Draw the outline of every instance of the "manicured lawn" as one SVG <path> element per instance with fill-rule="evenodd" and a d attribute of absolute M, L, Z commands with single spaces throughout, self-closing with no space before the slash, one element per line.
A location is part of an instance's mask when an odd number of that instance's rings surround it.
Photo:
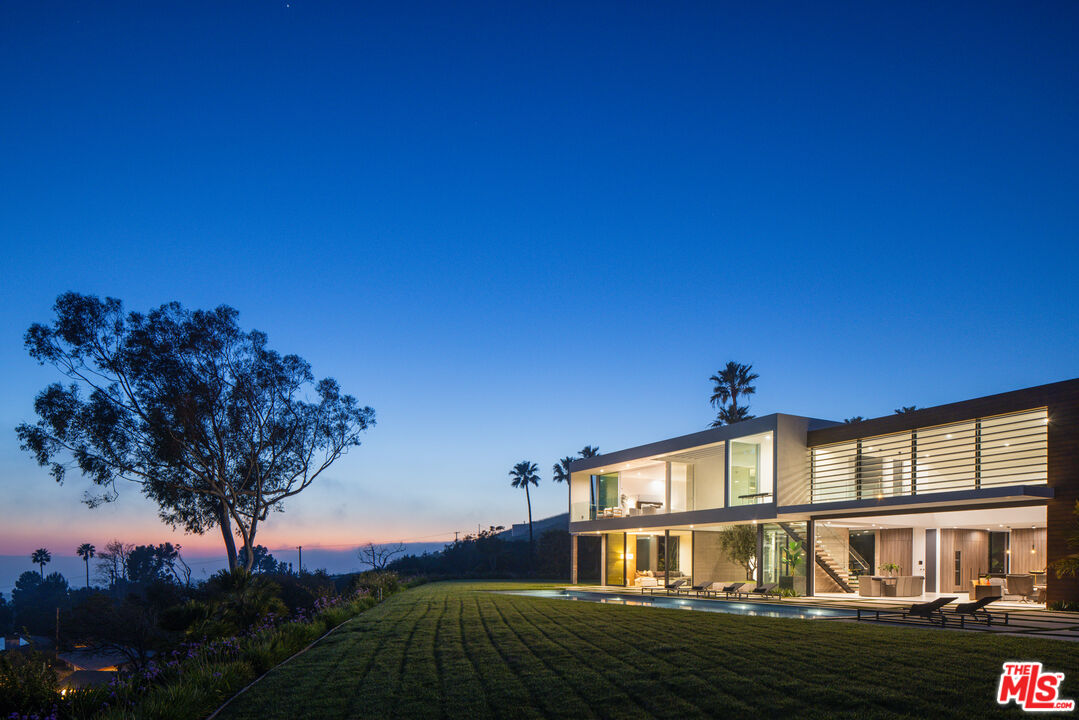
<path fill-rule="evenodd" d="M 238 699 L 220 717 L 229 719 L 306 718 L 531 718 L 847 717 L 963 718 L 1024 715 L 1014 705 L 1002 710 L 993 697 L 1003 660 L 1041 660 L 1049 670 L 1066 672 L 1063 696 L 1079 700 L 1079 646 L 1075 643 L 862 624 L 765 618 L 597 604 L 495 594 L 485 590 L 540 586 L 503 583 L 440 583 L 414 588 L 357 617 L 303 656 L 274 672 Z"/>

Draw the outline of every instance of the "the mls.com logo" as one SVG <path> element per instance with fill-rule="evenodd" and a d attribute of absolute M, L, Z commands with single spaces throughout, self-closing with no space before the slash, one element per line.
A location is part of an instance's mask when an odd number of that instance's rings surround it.
<path fill-rule="evenodd" d="M 1043 672 L 1041 662 L 1005 662 L 998 686 L 997 701 L 1000 705 L 1006 705 L 1014 700 L 1017 705 L 1025 711 L 1073 711 L 1075 706 L 1074 700 L 1059 698 L 1059 691 L 1064 678 L 1064 673 Z"/>

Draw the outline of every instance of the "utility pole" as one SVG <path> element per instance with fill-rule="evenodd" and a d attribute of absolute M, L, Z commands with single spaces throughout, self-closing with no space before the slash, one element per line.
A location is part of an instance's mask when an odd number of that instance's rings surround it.
<path fill-rule="evenodd" d="M 302 546 L 298 546 L 297 549 L 299 554 L 298 561 L 298 574 L 302 574 Z"/>
<path fill-rule="evenodd" d="M 455 543 L 459 542 L 458 541 L 459 531 L 455 531 Z"/>

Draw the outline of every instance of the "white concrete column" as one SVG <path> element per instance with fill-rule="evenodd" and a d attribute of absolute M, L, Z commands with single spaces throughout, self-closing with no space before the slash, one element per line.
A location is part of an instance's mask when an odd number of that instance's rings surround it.
<path fill-rule="evenodd" d="M 669 461 L 665 463 L 665 492 L 664 511 L 668 513 L 671 512 L 671 464 Z"/>
<path fill-rule="evenodd" d="M 571 584 L 577 584 L 578 580 L 578 535 L 574 533 L 571 537 L 571 576 L 570 578 Z"/>
<path fill-rule="evenodd" d="M 606 569 L 607 561 L 607 535 L 603 532 L 600 536 L 601 540 L 601 569 L 600 586 L 606 586 L 607 568 Z"/>

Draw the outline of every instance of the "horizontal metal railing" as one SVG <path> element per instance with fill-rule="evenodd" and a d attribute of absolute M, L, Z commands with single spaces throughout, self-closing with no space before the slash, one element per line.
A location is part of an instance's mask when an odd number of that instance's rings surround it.
<path fill-rule="evenodd" d="M 1044 409 L 1003 416 L 983 418 L 882 436 L 869 437 L 812 448 L 807 455 L 812 502 L 817 503 L 859 498 L 890 497 L 1011 484 L 1033 484 L 1047 482 L 1047 415 Z"/>

